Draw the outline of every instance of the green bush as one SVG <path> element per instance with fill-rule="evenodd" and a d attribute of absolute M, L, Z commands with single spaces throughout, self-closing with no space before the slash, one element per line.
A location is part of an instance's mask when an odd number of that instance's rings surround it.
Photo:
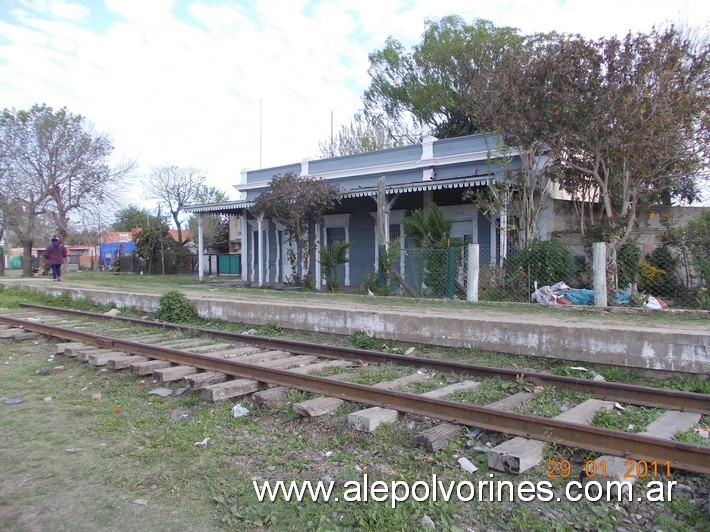
<path fill-rule="evenodd" d="M 641 250 L 638 244 L 635 240 L 629 240 L 622 246 L 617 255 L 618 279 L 619 288 L 623 289 L 636 282 L 641 268 Z"/>
<path fill-rule="evenodd" d="M 534 283 L 537 282 L 538 286 L 552 285 L 557 282 L 573 283 L 576 270 L 576 262 L 571 250 L 567 246 L 556 240 L 535 240 L 517 252 L 511 252 L 504 262 L 504 273 L 505 290 L 513 300 L 529 301 L 530 294 L 534 291 Z"/>
<path fill-rule="evenodd" d="M 161 297 L 156 315 L 160 321 L 174 323 L 190 323 L 195 321 L 198 317 L 197 311 L 194 303 L 190 300 L 182 293 L 176 290 L 172 290 L 167 292 Z"/>

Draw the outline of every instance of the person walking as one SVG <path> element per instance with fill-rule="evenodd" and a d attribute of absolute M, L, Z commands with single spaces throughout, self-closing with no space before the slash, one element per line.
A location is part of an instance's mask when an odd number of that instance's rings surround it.
<path fill-rule="evenodd" d="M 57 236 L 52 236 L 50 245 L 46 249 L 43 256 L 50 266 L 52 271 L 53 282 L 61 282 L 61 268 L 67 257 L 67 249 L 59 240 Z"/>

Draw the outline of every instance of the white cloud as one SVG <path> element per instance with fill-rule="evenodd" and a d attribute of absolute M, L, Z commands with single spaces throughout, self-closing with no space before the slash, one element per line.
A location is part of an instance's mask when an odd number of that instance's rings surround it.
<path fill-rule="evenodd" d="M 480 0 L 338 0 L 255 0 L 251 2 L 218 2 L 210 0 L 105 0 L 104 5 L 55 0 L 4 0 L 11 5 L 0 14 L 0 60 L 3 70 L 0 91 L 3 106 L 23 108 L 42 102 L 87 116 L 99 130 L 111 133 L 119 157 L 138 158 L 144 175 L 152 165 L 172 164 L 202 168 L 209 173 L 210 183 L 231 192 L 242 168 L 261 165 L 265 167 L 296 162 L 318 153 L 318 143 L 329 137 L 332 111 L 336 132 L 360 108 L 362 91 L 368 86 L 368 54 L 381 46 L 390 34 L 408 46 L 420 41 L 425 18 L 457 13 L 467 20 L 485 17 L 497 25 L 515 26 L 526 32 L 558 30 L 592 37 L 643 30 L 670 20 L 690 20 L 695 24 L 707 24 L 710 14 L 705 2 L 690 0 L 682 2 L 602 0 L 592 3 L 581 0 L 484 2 Z"/>

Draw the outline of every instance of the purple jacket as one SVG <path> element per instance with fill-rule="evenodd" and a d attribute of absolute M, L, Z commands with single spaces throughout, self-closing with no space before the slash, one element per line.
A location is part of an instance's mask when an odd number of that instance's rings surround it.
<path fill-rule="evenodd" d="M 67 256 L 67 252 L 66 248 L 62 243 L 58 241 L 54 241 L 47 247 L 44 253 L 44 257 L 50 265 L 61 265 Z"/>

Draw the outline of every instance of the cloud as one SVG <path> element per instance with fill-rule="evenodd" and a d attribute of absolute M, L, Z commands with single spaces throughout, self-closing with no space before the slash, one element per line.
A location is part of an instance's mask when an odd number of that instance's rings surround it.
<path fill-rule="evenodd" d="M 661 2 L 554 0 L 486 2 L 478 0 L 318 0 L 258 0 L 234 2 L 211 0 L 108 0 L 89 3 L 60 0 L 4 0 L 10 5 L 0 13 L 0 60 L 4 72 L 0 87 L 4 106 L 22 108 L 44 102 L 85 116 L 113 137 L 117 157 L 137 158 L 144 176 L 152 166 L 166 164 L 206 169 L 211 184 L 231 193 L 243 167 L 259 168 L 292 163 L 318 154 L 318 144 L 331 134 L 331 113 L 336 133 L 361 106 L 361 96 L 369 81 L 367 56 L 392 35 L 408 47 L 420 41 L 425 19 L 455 13 L 467 20 L 486 18 L 497 24 L 518 27 L 525 33 L 554 30 L 584 34 L 589 37 L 647 29 L 666 20 L 710 21 L 705 1 Z"/>

